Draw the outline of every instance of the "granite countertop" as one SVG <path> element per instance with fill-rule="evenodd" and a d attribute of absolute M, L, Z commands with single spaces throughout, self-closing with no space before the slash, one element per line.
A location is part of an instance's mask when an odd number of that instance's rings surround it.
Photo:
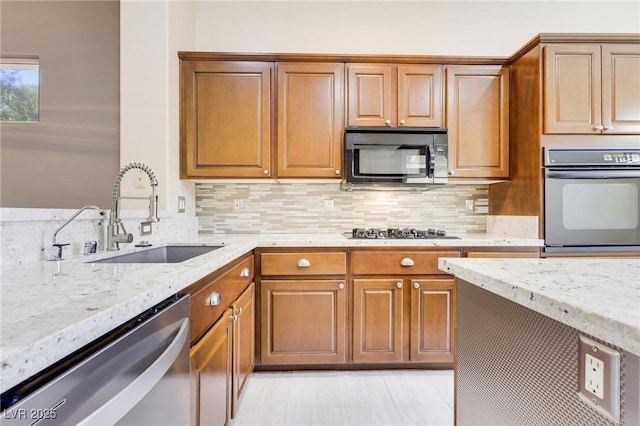
<path fill-rule="evenodd" d="M 567 259 L 550 258 L 534 259 L 439 259 L 439 268 L 457 277 L 565 324 L 617 346 L 640 356 L 640 259 L 599 259 L 589 258 Z"/>
<path fill-rule="evenodd" d="M 224 247 L 181 263 L 173 264 L 93 264 L 88 261 L 136 251 L 131 249 L 88 256 L 71 256 L 61 261 L 43 261 L 2 269 L 0 293 L 1 314 L 0 355 L 0 391 L 5 391 L 165 299 L 181 291 L 192 283 L 258 247 L 445 247 L 542 246 L 543 241 L 535 239 L 512 239 L 487 236 L 483 234 L 466 236 L 461 239 L 433 240 L 352 240 L 337 234 L 248 234 L 205 236 L 189 241 L 178 241 L 174 243 L 220 245 Z"/>

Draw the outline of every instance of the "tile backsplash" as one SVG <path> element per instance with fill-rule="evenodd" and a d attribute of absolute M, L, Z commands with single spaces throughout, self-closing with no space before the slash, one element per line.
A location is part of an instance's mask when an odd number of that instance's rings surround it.
<path fill-rule="evenodd" d="M 199 234 L 235 233 L 317 233 L 350 231 L 354 227 L 395 227 L 440 228 L 452 235 L 473 232 L 486 232 L 488 185 L 449 185 L 425 191 L 400 190 L 386 191 L 361 190 L 343 191 L 338 183 L 315 183 L 306 181 L 298 183 L 201 183 L 196 186 L 196 214 L 199 220 Z M 474 200 L 475 212 L 470 213 L 465 210 L 466 200 Z"/>

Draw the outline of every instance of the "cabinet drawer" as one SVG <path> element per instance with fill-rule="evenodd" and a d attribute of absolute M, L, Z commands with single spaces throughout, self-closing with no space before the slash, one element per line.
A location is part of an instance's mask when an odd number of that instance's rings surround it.
<path fill-rule="evenodd" d="M 383 275 L 398 274 L 406 275 L 411 274 L 446 274 L 438 269 L 438 259 L 442 257 L 460 257 L 460 253 L 457 251 L 445 251 L 420 252 L 412 251 L 357 251 L 352 253 L 352 262 L 353 274 L 360 275 L 385 274 Z"/>
<path fill-rule="evenodd" d="M 261 276 L 295 275 L 297 276 L 304 275 L 342 275 L 346 274 L 346 253 L 342 252 L 308 252 L 304 253 L 261 253 Z"/>
<path fill-rule="evenodd" d="M 254 266 L 253 256 L 252 255 L 224 274 L 214 279 L 204 287 L 191 295 L 191 343 L 197 341 L 200 337 L 238 297 L 253 279 L 254 273 Z"/>

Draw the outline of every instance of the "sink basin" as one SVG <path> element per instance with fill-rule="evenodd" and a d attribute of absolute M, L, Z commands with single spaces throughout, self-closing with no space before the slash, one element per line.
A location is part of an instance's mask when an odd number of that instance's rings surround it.
<path fill-rule="evenodd" d="M 105 258 L 90 262 L 91 263 L 179 263 L 223 247 L 224 246 L 205 246 L 170 245 L 159 247 L 137 252 Z"/>

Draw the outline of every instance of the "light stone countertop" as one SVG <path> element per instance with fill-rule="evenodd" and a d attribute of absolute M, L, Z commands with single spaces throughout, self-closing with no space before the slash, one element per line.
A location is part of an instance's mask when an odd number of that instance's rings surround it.
<path fill-rule="evenodd" d="M 1 325 L 0 342 L 0 391 L 5 391 L 167 298 L 179 292 L 196 281 L 257 247 L 442 247 L 543 246 L 543 240 L 496 238 L 482 234 L 465 236 L 461 239 L 435 240 L 352 240 L 337 234 L 248 234 L 201 236 L 194 241 L 178 241 L 174 243 L 220 245 L 224 247 L 181 263 L 171 264 L 92 264 L 88 261 L 145 249 L 123 249 L 119 251 L 87 256 L 71 256 L 59 262 L 40 261 L 9 268 L 2 267 L 0 286 Z"/>
<path fill-rule="evenodd" d="M 439 259 L 439 268 L 461 279 L 586 333 L 592 335 L 632 353 L 640 356 L 640 259 L 599 259 L 591 258 L 565 259 L 553 258 L 531 259 L 466 259 Z"/>

